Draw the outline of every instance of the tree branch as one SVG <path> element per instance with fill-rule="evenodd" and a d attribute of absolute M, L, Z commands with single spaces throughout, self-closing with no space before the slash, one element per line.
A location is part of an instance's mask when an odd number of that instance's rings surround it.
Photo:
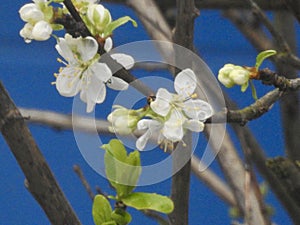
<path fill-rule="evenodd" d="M 1 82 L 0 85 L 0 124 L 1 132 L 15 157 L 26 178 L 26 187 L 37 201 L 45 212 L 50 222 L 55 225 L 59 224 L 74 225 L 80 225 L 80 222 L 68 201 L 64 195 L 42 154 L 36 144 L 19 111 L 9 96 Z"/>
<path fill-rule="evenodd" d="M 188 221 L 190 182 L 191 161 L 190 159 L 192 138 L 191 133 L 188 132 L 185 136 L 184 143 L 187 143 L 187 146 L 184 146 L 180 143 L 179 149 L 172 154 L 173 158 L 173 163 L 176 169 L 176 164 L 182 162 L 182 158 L 188 157 L 187 163 L 172 177 L 172 184 L 171 197 L 174 203 L 174 210 L 169 216 L 172 225 L 176 225 L 189 224 Z M 193 50 L 194 33 L 194 20 L 198 14 L 194 4 L 194 0 L 188 0 L 184 1 L 180 0 L 176 0 L 177 9 L 176 24 L 173 39 L 175 43 L 184 47 L 188 49 Z M 179 61 L 180 52 L 175 51 L 175 63 Z"/>

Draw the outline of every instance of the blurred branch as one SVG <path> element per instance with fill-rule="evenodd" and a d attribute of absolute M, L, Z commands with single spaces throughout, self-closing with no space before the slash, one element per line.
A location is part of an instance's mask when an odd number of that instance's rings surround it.
<path fill-rule="evenodd" d="M 268 159 L 266 163 L 267 167 L 278 177 L 283 184 L 284 188 L 285 188 L 288 195 L 293 199 L 294 199 L 296 204 L 297 204 L 298 208 L 300 207 L 300 168 L 299 161 L 297 161 L 293 162 L 292 160 L 281 157 L 276 157 L 278 158 Z"/>
<path fill-rule="evenodd" d="M 96 120 L 92 118 L 72 115 L 67 115 L 50 111 L 39 110 L 31 109 L 20 108 L 22 115 L 30 117 L 29 118 L 28 122 L 36 124 L 46 125 L 55 129 L 60 130 L 72 130 L 74 126 L 78 130 L 86 132 L 94 132 L 96 127 L 96 132 L 102 133 L 111 134 L 108 129 L 109 122 L 104 120 Z"/>
<path fill-rule="evenodd" d="M 253 16 L 253 14 L 249 14 L 249 10 L 244 10 L 242 11 L 234 9 L 223 10 L 223 15 L 231 21 L 240 31 L 257 50 L 258 51 L 260 51 L 268 49 L 275 49 L 274 45 L 267 35 L 266 35 L 264 31 L 257 20 L 258 20 L 258 18 Z M 249 19 L 244 19 L 247 18 Z"/>
<path fill-rule="evenodd" d="M 299 24 L 300 22 L 300 1 L 296 0 L 283 0 L 283 1 L 288 9 L 293 13 L 295 17 L 298 21 Z"/>
<path fill-rule="evenodd" d="M 205 184 L 230 206 L 232 207 L 236 207 L 237 205 L 236 201 L 229 187 L 214 173 L 210 170 L 208 169 L 202 170 L 202 168 L 206 168 L 206 164 L 205 166 L 195 155 L 191 159 L 191 164 L 192 172 Z"/>
<path fill-rule="evenodd" d="M 163 16 L 159 8 L 154 0 L 127 0 L 127 4 L 135 11 L 140 20 L 143 24 L 150 36 L 152 40 L 166 41 L 171 42 L 172 33 L 171 29 L 166 21 Z M 174 55 L 172 55 L 173 49 L 169 49 L 169 45 L 156 44 L 158 48 L 164 59 L 169 59 L 167 61 L 174 58 Z M 175 5 L 175 0 L 174 3 Z"/>
<path fill-rule="evenodd" d="M 232 126 L 240 141 L 243 148 L 247 148 L 251 150 L 249 151 L 251 160 L 253 161 L 261 174 L 267 181 L 270 187 L 287 211 L 291 218 L 294 222 L 294 224 L 300 224 L 300 208 L 296 205 L 294 200 L 288 195 L 283 185 L 277 177 L 267 168 L 266 163 L 266 158 L 263 150 L 260 146 L 248 127 L 246 126 L 241 126 L 233 122 L 231 125 Z M 235 104 L 229 101 L 230 108 L 237 108 Z"/>
<path fill-rule="evenodd" d="M 300 151 L 299 153 L 300 140 L 297 134 L 300 134 L 300 98 L 299 93 L 295 92 L 290 92 L 285 97 L 281 99 L 280 103 L 281 115 L 283 127 L 284 137 L 287 156 L 291 159 L 296 160 L 300 160 Z M 294 25 L 295 20 L 293 16 L 289 13 L 280 12 L 276 12 L 274 16 L 274 24 L 280 33 L 285 36 L 285 38 L 290 47 L 291 51 L 295 53 L 297 50 L 296 33 Z M 298 76 L 297 70 L 290 65 L 289 64 L 277 62 L 276 64 L 277 70 L 279 74 L 283 74 L 287 78 L 292 79 L 296 79 Z"/>
<path fill-rule="evenodd" d="M 195 4 L 197 8 L 204 9 L 222 9 L 237 8 L 241 9 L 242 8 L 249 8 L 249 7 L 245 2 L 244 0 L 195 0 Z M 286 8 L 284 4 L 280 1 L 270 0 L 256 0 L 257 4 L 263 9 L 268 10 L 286 10 Z M 165 11 L 166 9 L 175 7 L 175 3 L 174 0 L 166 0 L 162 1 L 156 1 L 159 6 Z M 128 2 L 128 0 L 105 0 L 105 2 L 124 4 Z"/>
<path fill-rule="evenodd" d="M 245 20 L 245 14 L 248 12 L 231 9 L 231 10 L 224 10 L 224 16 L 230 20 L 241 32 L 257 50 L 258 52 L 269 49 L 278 49 L 278 54 L 272 57 L 275 62 L 279 62 L 293 66 L 298 69 L 300 69 L 300 59 L 296 56 L 290 52 L 289 48 L 288 46 L 288 50 L 282 48 L 285 44 L 281 44 L 281 48 L 278 48 L 268 37 L 265 33 L 261 26 L 260 28 L 258 21 L 251 23 L 247 20 Z M 278 37 L 277 31 L 273 27 L 272 29 Z M 278 40 L 282 39 L 281 35 Z M 270 22 L 267 23 L 272 26 Z M 264 19 L 268 20 L 267 18 Z"/>
<path fill-rule="evenodd" d="M 50 222 L 55 225 L 59 224 L 74 225 L 80 225 L 80 222 L 68 201 L 64 195 L 49 167 L 25 123 L 24 124 L 24 119 L 10 97 L 2 84 L 0 82 L 0 124 L 1 132 L 15 157 L 26 178 L 25 184 L 27 188 L 45 212 Z"/>

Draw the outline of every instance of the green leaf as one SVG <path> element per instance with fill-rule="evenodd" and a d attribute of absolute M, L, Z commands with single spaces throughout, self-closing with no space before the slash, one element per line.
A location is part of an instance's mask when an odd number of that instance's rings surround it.
<path fill-rule="evenodd" d="M 135 187 L 141 173 L 141 169 L 140 156 L 138 151 L 131 152 L 128 156 L 125 148 L 121 141 L 116 139 L 112 139 L 108 144 L 102 146 L 106 151 L 104 158 L 106 175 L 109 180 L 111 184 L 115 189 L 117 193 L 118 198 L 120 198 L 129 194 L 130 194 Z"/>
<path fill-rule="evenodd" d="M 109 201 L 102 195 L 96 195 L 94 199 L 93 205 L 92 208 L 92 214 L 95 225 L 100 225 L 107 224 L 107 222 L 111 222 L 112 221 L 111 217 L 112 211 Z"/>
<path fill-rule="evenodd" d="M 277 52 L 274 50 L 267 50 L 263 51 L 257 55 L 256 59 L 256 63 L 255 66 L 257 70 L 258 70 L 258 69 L 264 60 L 269 57 L 276 54 Z"/>
<path fill-rule="evenodd" d="M 59 30 L 63 30 L 64 28 L 64 26 L 60 24 L 51 24 L 52 29 L 58 31 Z"/>
<path fill-rule="evenodd" d="M 156 211 L 167 214 L 171 213 L 173 211 L 174 207 L 173 201 L 169 198 L 155 193 L 149 193 L 135 192 L 123 198 L 122 197 L 122 202 L 126 205 L 134 208 L 140 210 L 147 210 L 147 209 Z"/>
<path fill-rule="evenodd" d="M 130 223 L 132 219 L 130 214 L 124 210 L 119 208 L 118 208 L 114 210 L 111 215 L 112 219 L 119 225 L 126 225 Z"/>
<path fill-rule="evenodd" d="M 137 22 L 130 17 L 129 16 L 126 16 L 122 17 L 118 19 L 113 21 L 105 27 L 104 34 L 104 36 L 108 36 L 112 34 L 113 30 L 114 30 L 120 26 L 121 26 L 126 23 L 128 22 L 132 22 L 133 26 L 136 27 L 137 27 Z"/>
<path fill-rule="evenodd" d="M 252 93 L 252 96 L 256 102 L 257 98 L 258 100 L 256 89 L 252 81 L 253 80 L 250 80 L 250 84 Z"/>

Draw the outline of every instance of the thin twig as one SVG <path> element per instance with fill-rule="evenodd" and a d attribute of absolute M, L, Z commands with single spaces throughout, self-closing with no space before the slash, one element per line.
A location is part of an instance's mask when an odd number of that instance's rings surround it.
<path fill-rule="evenodd" d="M 95 196 L 95 195 L 92 190 L 82 171 L 79 165 L 74 165 L 73 168 L 74 172 L 76 173 L 87 192 L 91 200 L 93 201 L 93 200 Z"/>
<path fill-rule="evenodd" d="M 163 225 L 168 225 L 170 224 L 168 219 L 165 218 L 161 215 L 154 211 L 150 210 L 145 210 L 143 211 L 142 211 L 144 215 L 145 215 L 150 218 L 158 222 L 158 224 Z"/>

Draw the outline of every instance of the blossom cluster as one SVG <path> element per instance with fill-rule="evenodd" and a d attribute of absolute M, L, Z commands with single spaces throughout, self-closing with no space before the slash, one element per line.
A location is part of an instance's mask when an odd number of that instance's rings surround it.
<path fill-rule="evenodd" d="M 42 41 L 49 39 L 51 34 L 52 34 L 53 29 L 51 25 L 51 23 L 53 19 L 54 11 L 53 12 L 53 7 L 49 5 L 49 2 L 45 0 L 33 0 L 34 3 L 29 3 L 24 5 L 19 11 L 20 16 L 23 21 L 27 23 L 25 25 L 22 30 L 21 28 L 20 34 L 28 44 L 31 40 L 35 40 Z"/>
<path fill-rule="evenodd" d="M 86 111 L 89 112 L 93 111 L 95 104 L 104 102 L 106 95 L 106 86 L 116 90 L 122 90 L 127 89 L 128 83 L 121 79 L 114 76 L 107 64 L 99 61 L 101 57 L 98 53 L 99 45 L 95 37 L 101 37 L 104 44 L 104 49 L 107 53 L 111 50 L 113 43 L 110 36 L 114 29 L 129 21 L 136 25 L 136 23 L 130 17 L 126 16 L 113 21 L 109 11 L 95 0 L 75 0 L 72 2 L 93 36 L 73 38 L 70 34 L 66 33 L 64 38 L 57 38 L 57 43 L 55 47 L 64 60 L 58 58 L 58 61 L 64 64 L 55 75 L 56 79 L 54 83 L 60 95 L 67 97 L 72 97 L 80 93 L 80 97 L 83 102 L 87 103 Z M 29 3 L 20 8 L 19 13 L 22 20 L 26 22 L 24 28 L 20 31 L 20 35 L 24 38 L 25 42 L 29 43 L 33 40 L 42 41 L 49 39 L 51 37 L 53 30 L 58 30 L 63 28 L 63 24 L 57 24 L 56 22 L 70 14 L 62 3 L 62 7 L 55 7 L 50 5 L 52 2 L 61 3 L 61 0 L 55 0 L 51 1 L 45 0 L 33 0 L 33 3 Z M 111 54 L 111 57 L 125 68 L 129 69 L 134 65 L 134 60 L 131 56 L 123 54 Z"/>
<path fill-rule="evenodd" d="M 61 96 L 72 97 L 79 95 L 81 100 L 86 103 L 86 112 L 92 112 L 96 104 L 102 103 L 106 96 L 106 87 L 121 91 L 127 89 L 129 84 L 123 80 L 113 75 L 109 65 L 102 61 L 99 49 L 103 47 L 108 55 L 126 69 L 130 69 L 134 64 L 134 60 L 131 56 L 124 54 L 110 54 L 113 44 L 111 37 L 113 30 L 127 22 L 131 22 L 136 27 L 136 22 L 127 16 L 122 17 L 113 21 L 109 10 L 95 0 L 71 0 L 74 6 L 92 36 L 82 37 L 74 37 L 67 32 L 64 37 L 56 37 L 57 43 L 55 47 L 61 57 L 57 60 L 63 65 L 55 75 L 56 79 L 53 83 Z M 127 109 L 121 106 L 115 106 L 113 111 L 107 118 L 111 124 L 110 131 L 122 134 L 128 134 L 137 129 L 146 131 L 136 141 L 136 149 L 143 150 L 150 138 L 157 138 L 157 143 L 165 149 L 172 149 L 175 142 L 183 142 L 183 137 L 187 131 L 200 132 L 204 129 L 204 121 L 213 115 L 212 107 L 206 102 L 197 98 L 195 93 L 197 82 L 196 76 L 191 69 L 185 69 L 176 76 L 174 83 L 175 93 L 171 93 L 165 88 L 158 89 L 156 96 L 151 98 L 149 104 L 145 107 L 137 110 Z M 63 0 L 33 0 L 33 3 L 26 4 L 19 11 L 21 19 L 26 23 L 20 34 L 28 44 L 33 40 L 42 41 L 50 38 L 54 30 L 62 29 L 65 24 L 61 22 L 69 16 L 68 10 L 63 4 Z M 54 6 L 50 6 L 52 2 L 58 3 Z"/>
<path fill-rule="evenodd" d="M 183 137 L 187 130 L 195 132 L 201 132 L 204 128 L 204 121 L 213 115 L 213 110 L 210 104 L 200 99 L 197 99 L 197 95 L 195 93 L 197 82 L 194 72 L 190 69 L 184 69 L 175 77 L 174 86 L 176 93 L 171 93 L 164 88 L 159 88 L 153 101 L 150 102 L 150 106 L 148 107 L 136 110 L 128 109 L 120 106 L 116 106 L 114 111 L 108 116 L 108 120 L 112 123 L 111 130 L 123 134 L 128 134 L 136 130 L 145 130 L 145 133 L 138 138 L 136 142 L 136 146 L 138 150 L 143 150 L 150 138 L 157 138 L 157 143 L 163 147 L 166 152 L 167 148 L 172 149 L 175 142 L 183 142 Z"/>

